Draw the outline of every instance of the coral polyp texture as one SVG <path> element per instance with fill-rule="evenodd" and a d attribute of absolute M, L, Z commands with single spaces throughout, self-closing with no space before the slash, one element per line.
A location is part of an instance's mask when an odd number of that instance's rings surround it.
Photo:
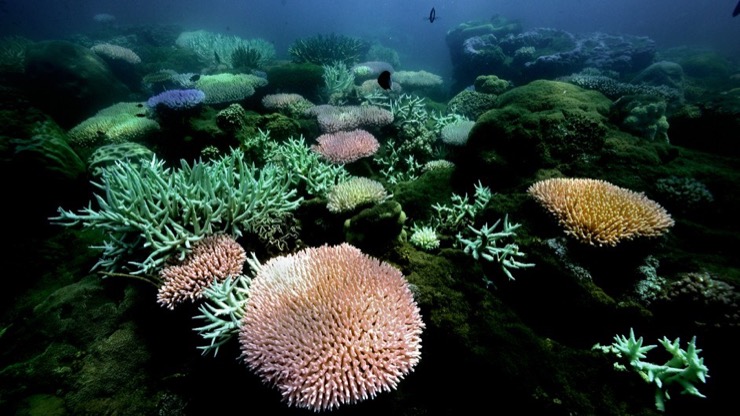
<path fill-rule="evenodd" d="M 329 162 L 339 164 L 350 163 L 358 160 L 362 158 L 374 155 L 380 147 L 378 140 L 371 134 L 364 130 L 359 129 L 351 131 L 341 131 L 334 133 L 323 134 L 317 138 L 317 144 L 310 148 Z"/>
<path fill-rule="evenodd" d="M 203 91 L 195 89 L 177 89 L 173 90 L 168 90 L 151 97 L 147 101 L 147 106 L 152 109 L 163 108 L 173 110 L 187 110 L 197 107 L 203 103 L 206 97 Z"/>
<path fill-rule="evenodd" d="M 159 289 L 158 302 L 169 309 L 174 309 L 176 305 L 186 300 L 194 300 L 200 298 L 204 290 L 215 281 L 220 282 L 230 276 L 236 276 L 241 274 L 246 258 L 246 252 L 232 237 L 222 234 L 207 236 L 195 243 L 192 250 L 181 263 L 167 265 L 161 270 L 160 276 L 164 283 Z"/>
<path fill-rule="evenodd" d="M 307 110 L 305 114 L 317 117 L 317 121 L 322 132 L 327 133 L 356 129 L 360 127 L 367 128 L 379 128 L 393 123 L 394 119 L 393 113 L 385 109 L 371 105 L 359 106 L 345 106 L 317 105 Z"/>
<path fill-rule="evenodd" d="M 353 177 L 348 180 L 337 184 L 330 190 L 327 196 L 327 209 L 333 213 L 342 213 L 351 211 L 361 206 L 380 203 L 386 200 L 389 196 L 382 183 L 365 177 Z"/>
<path fill-rule="evenodd" d="M 421 356 L 421 335 L 424 325 L 408 283 L 401 272 L 392 266 L 362 253 L 359 249 L 346 244 L 308 248 L 294 254 L 273 258 L 261 267 L 250 288 L 250 298 L 242 322 L 239 338 L 244 360 L 264 381 L 277 387 L 288 405 L 319 411 L 330 410 L 340 406 L 373 398 L 380 392 L 393 390 L 404 376 L 414 369 Z"/>
<path fill-rule="evenodd" d="M 128 48 L 106 43 L 103 43 L 92 46 L 91 50 L 100 56 L 115 61 L 121 61 L 133 64 L 141 63 L 141 59 L 135 52 Z"/>
<path fill-rule="evenodd" d="M 584 243 L 597 246 L 616 246 L 619 242 L 640 237 L 657 237 L 667 232 L 674 224 L 670 214 L 660 205 L 643 194 L 619 187 L 603 180 L 580 178 L 554 178 L 537 182 L 529 187 L 528 192 L 541 205 L 557 218 L 565 233 Z"/>

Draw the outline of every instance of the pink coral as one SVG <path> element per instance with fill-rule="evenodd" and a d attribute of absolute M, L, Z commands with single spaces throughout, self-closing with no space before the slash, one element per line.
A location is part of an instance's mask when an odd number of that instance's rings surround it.
<path fill-rule="evenodd" d="M 158 293 L 158 303 L 172 310 L 178 304 L 188 299 L 192 301 L 200 297 L 204 289 L 216 279 L 221 281 L 227 277 L 241 274 L 246 260 L 245 250 L 231 237 L 226 235 L 214 235 L 206 237 L 194 244 L 193 249 L 181 263 L 164 267 L 160 273 L 160 277 L 164 282 Z"/>
<path fill-rule="evenodd" d="M 317 153 L 330 162 L 340 164 L 353 162 L 361 158 L 370 156 L 376 153 L 379 147 L 379 143 L 375 137 L 367 131 L 358 129 L 351 131 L 341 131 L 334 133 L 329 133 L 321 135 L 317 139 L 318 144 L 311 147 L 312 150 Z"/>
<path fill-rule="evenodd" d="M 303 107 L 307 109 L 313 106 L 309 101 L 299 94 L 289 93 L 280 93 L 276 94 L 268 94 L 263 97 L 262 102 L 263 106 L 267 109 L 279 109 L 277 110 L 288 108 L 292 106 Z"/>
<path fill-rule="evenodd" d="M 113 60 L 118 60 L 127 62 L 133 64 L 141 63 L 141 59 L 135 52 L 130 49 L 116 45 L 105 43 L 94 45 L 91 49 L 92 51 L 101 56 Z"/>
<path fill-rule="evenodd" d="M 356 129 L 362 127 L 366 128 L 375 127 L 382 127 L 392 123 L 394 119 L 393 115 L 390 111 L 374 106 L 369 105 L 363 106 L 343 106 L 319 105 L 313 107 L 306 111 L 306 114 L 316 116 L 321 131 L 325 133 Z"/>
<path fill-rule="evenodd" d="M 424 325 L 408 284 L 401 272 L 390 265 L 368 256 L 349 244 L 305 249 L 295 254 L 274 258 L 263 265 L 252 283 L 250 297 L 240 330 L 239 338 L 244 360 L 264 381 L 278 387 L 288 404 L 317 411 L 327 410 L 375 397 L 379 392 L 393 390 L 402 378 L 420 361 L 421 335 Z"/>

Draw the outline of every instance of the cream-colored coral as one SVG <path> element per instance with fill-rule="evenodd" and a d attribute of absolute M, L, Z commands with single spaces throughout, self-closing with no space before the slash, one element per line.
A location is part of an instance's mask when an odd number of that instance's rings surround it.
<path fill-rule="evenodd" d="M 147 112 L 144 108 L 144 103 L 136 102 L 120 102 L 100 110 L 93 116 L 76 125 L 68 132 L 70 143 L 76 146 L 92 148 L 98 145 L 120 143 L 130 141 L 139 141 L 156 132 L 160 129 L 159 123 L 147 117 Z"/>
<path fill-rule="evenodd" d="M 222 73 L 214 75 L 202 75 L 195 83 L 195 87 L 203 91 L 206 95 L 205 104 L 214 104 L 240 101 L 251 96 L 255 93 L 255 88 L 263 87 L 267 85 L 267 79 L 249 74 L 238 74 Z"/>
<path fill-rule="evenodd" d="M 374 180 L 363 177 L 353 177 L 347 181 L 339 183 L 333 187 L 327 196 L 327 207 L 330 212 L 335 213 L 341 213 L 351 211 L 360 206 L 368 204 L 374 204 L 382 202 L 389 197 L 384 187 L 381 183 Z"/>
<path fill-rule="evenodd" d="M 616 246 L 620 241 L 633 239 L 639 237 L 655 237 L 664 234 L 675 222 L 663 207 L 643 194 L 619 187 L 603 180 L 580 178 L 554 178 L 537 182 L 529 187 L 528 192 L 541 205 L 557 218 L 565 233 L 584 243 L 597 246 Z"/>

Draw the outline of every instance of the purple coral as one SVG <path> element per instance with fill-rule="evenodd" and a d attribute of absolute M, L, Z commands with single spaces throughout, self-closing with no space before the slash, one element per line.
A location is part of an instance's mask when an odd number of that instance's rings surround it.
<path fill-rule="evenodd" d="M 201 104 L 205 99 L 205 94 L 203 91 L 196 89 L 176 89 L 163 92 L 148 99 L 147 104 L 151 109 L 164 108 L 171 110 L 185 110 L 194 108 Z"/>

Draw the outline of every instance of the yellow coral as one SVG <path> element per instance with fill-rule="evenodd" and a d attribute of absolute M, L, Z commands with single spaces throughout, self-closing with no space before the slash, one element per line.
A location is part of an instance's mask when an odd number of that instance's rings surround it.
<path fill-rule="evenodd" d="M 91 148 L 101 144 L 120 143 L 130 141 L 138 141 L 159 130 L 159 124 L 155 121 L 146 117 L 146 111 L 143 103 L 135 102 L 120 102 L 112 105 L 99 111 L 93 116 L 83 121 L 74 127 L 68 132 L 71 144 L 78 146 Z"/>
<path fill-rule="evenodd" d="M 528 192 L 541 205 L 557 218 L 567 234 L 582 242 L 598 246 L 614 246 L 622 240 L 629 240 L 639 237 L 655 237 L 663 234 L 674 225 L 674 221 L 664 208 L 644 195 L 612 184 L 602 180 L 579 178 L 555 178 L 537 182 L 529 187 Z"/>

